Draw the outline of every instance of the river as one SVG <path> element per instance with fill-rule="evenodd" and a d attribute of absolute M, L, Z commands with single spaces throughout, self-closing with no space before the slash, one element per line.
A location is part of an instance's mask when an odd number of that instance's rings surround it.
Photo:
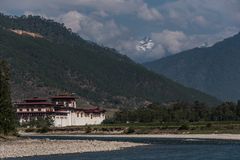
<path fill-rule="evenodd" d="M 21 160 L 83 160 L 236 160 L 240 159 L 240 141 L 226 140 L 216 140 L 190 139 L 150 138 L 128 138 L 124 137 L 120 138 L 114 137 L 88 137 L 66 136 L 46 136 L 36 137 L 32 136 L 31 138 L 43 139 L 46 138 L 50 139 L 73 140 L 93 140 L 116 141 L 125 141 L 147 143 L 151 145 L 145 146 L 125 149 L 117 151 L 88 153 L 74 154 L 59 155 L 45 156 L 27 157 L 23 158 L 10 158 L 8 159 Z"/>

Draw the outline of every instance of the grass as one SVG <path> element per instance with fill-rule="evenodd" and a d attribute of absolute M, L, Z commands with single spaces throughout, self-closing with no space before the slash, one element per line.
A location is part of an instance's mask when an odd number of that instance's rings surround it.
<path fill-rule="evenodd" d="M 49 129 L 50 133 L 52 131 L 62 133 L 66 133 L 71 134 L 71 133 L 94 134 L 164 134 L 162 133 L 167 134 L 167 133 L 172 134 L 181 134 L 185 133 L 192 134 L 213 134 L 211 133 L 220 134 L 240 134 L 240 121 L 226 121 L 224 122 L 213 121 L 209 122 L 200 122 L 178 123 L 172 123 L 174 122 L 168 123 L 133 123 L 111 124 L 94 125 L 88 126 L 73 126 L 69 127 L 57 128 L 54 127 Z M 25 129 L 26 133 L 29 130 L 35 132 L 33 131 L 37 131 L 37 129 Z"/>

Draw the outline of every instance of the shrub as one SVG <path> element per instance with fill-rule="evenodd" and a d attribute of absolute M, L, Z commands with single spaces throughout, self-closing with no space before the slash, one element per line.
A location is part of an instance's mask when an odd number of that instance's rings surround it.
<path fill-rule="evenodd" d="M 105 119 L 102 123 L 103 124 L 114 124 L 115 123 L 114 119 L 110 118 L 109 119 Z"/>
<path fill-rule="evenodd" d="M 46 127 L 43 127 L 37 130 L 37 132 L 42 133 L 47 133 L 49 130 L 49 128 L 45 126 Z"/>
<path fill-rule="evenodd" d="M 35 132 L 35 129 L 33 128 L 28 128 L 24 131 L 27 132 Z"/>
<path fill-rule="evenodd" d="M 85 133 L 88 134 L 92 132 L 91 126 L 90 128 L 89 126 L 85 128 Z"/>
<path fill-rule="evenodd" d="M 33 127 L 38 128 L 42 128 L 46 127 L 48 128 L 53 125 L 53 119 L 50 117 L 46 117 L 44 118 L 40 117 L 36 118 L 38 119 L 31 119 L 30 121 L 23 124 L 21 125 L 24 127 L 26 127 L 35 128 Z"/>
<path fill-rule="evenodd" d="M 131 127 L 129 127 L 125 130 L 124 131 L 125 134 L 130 134 L 135 132 L 135 129 Z"/>
<path fill-rule="evenodd" d="M 180 130 L 189 130 L 189 128 L 190 128 L 188 124 L 184 124 L 182 125 L 177 129 Z"/>
<path fill-rule="evenodd" d="M 207 123 L 206 126 L 206 128 L 211 128 L 212 127 L 212 123 Z"/>

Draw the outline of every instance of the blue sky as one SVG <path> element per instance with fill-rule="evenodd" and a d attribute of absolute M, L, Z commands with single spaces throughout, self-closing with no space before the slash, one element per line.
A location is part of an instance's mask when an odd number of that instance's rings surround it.
<path fill-rule="evenodd" d="M 6 14 L 17 15 L 28 14 L 38 15 L 55 20 L 64 24 L 82 37 L 102 45 L 115 48 L 120 52 L 127 55 L 138 62 L 143 62 L 153 60 L 177 53 L 184 50 L 200 46 L 204 43 L 211 45 L 227 37 L 229 37 L 239 32 L 240 24 L 240 0 L 0 0 L 0 11 Z M 146 36 L 150 37 L 153 41 L 154 45 L 152 49 L 145 51 L 137 51 L 136 46 L 137 42 Z"/>

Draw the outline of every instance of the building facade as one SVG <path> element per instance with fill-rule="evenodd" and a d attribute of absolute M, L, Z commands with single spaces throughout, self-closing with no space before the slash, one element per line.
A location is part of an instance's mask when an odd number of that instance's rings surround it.
<path fill-rule="evenodd" d="M 31 99 L 27 99 L 22 102 L 18 103 L 15 103 L 17 114 L 18 119 L 21 125 L 22 124 L 29 122 L 34 119 L 36 120 L 39 118 L 45 118 L 50 117 L 53 121 L 53 125 L 56 127 L 74 126 L 87 125 L 97 125 L 102 123 L 105 118 L 105 110 L 101 109 L 97 107 L 89 109 L 82 109 L 77 107 L 76 98 L 77 97 L 66 95 L 58 95 L 60 96 L 55 96 L 48 98 L 38 98 L 36 97 Z"/>

